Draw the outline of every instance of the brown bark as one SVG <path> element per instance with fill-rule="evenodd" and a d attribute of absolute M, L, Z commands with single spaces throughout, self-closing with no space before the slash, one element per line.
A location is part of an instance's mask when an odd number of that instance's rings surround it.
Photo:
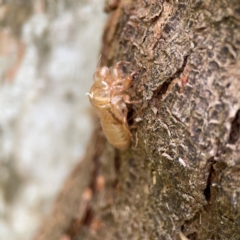
<path fill-rule="evenodd" d="M 98 127 L 90 143 L 86 157 L 71 175 L 57 201 L 53 212 L 43 225 L 36 239 L 171 239 L 240 239 L 239 191 L 240 147 L 239 131 L 240 119 L 240 56 L 240 4 L 239 0 L 194 1 L 120 0 L 114 7 L 104 33 L 101 64 L 111 66 L 121 60 L 131 62 L 133 70 L 142 70 L 135 78 L 131 94 L 132 99 L 143 98 L 144 104 L 133 106 L 128 115 L 136 114 L 140 120 L 132 131 L 133 137 L 132 147 L 127 151 L 121 152 L 112 148 L 107 142 Z"/>

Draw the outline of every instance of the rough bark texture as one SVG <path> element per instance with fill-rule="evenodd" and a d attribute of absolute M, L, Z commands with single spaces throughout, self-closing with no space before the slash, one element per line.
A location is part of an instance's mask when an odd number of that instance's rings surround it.
<path fill-rule="evenodd" d="M 94 139 L 89 143 L 89 149 L 86 157 L 81 165 L 70 177 L 56 204 L 53 214 L 46 220 L 36 239 L 109 239 L 233 239 L 240 239 L 240 205 L 239 201 L 240 187 L 240 140 L 239 136 L 240 118 L 240 4 L 239 0 L 196 1 L 122 0 L 105 7 L 109 12 L 112 8 L 104 35 L 102 54 L 102 65 L 111 66 L 121 60 L 132 62 L 132 70 L 141 70 L 134 80 L 134 85 L 130 92 L 132 99 L 143 99 L 144 104 L 131 107 L 130 115 L 137 113 L 138 122 L 133 132 L 133 143 L 130 150 L 122 152 L 113 149 L 106 141 L 100 130 L 96 130 Z"/>

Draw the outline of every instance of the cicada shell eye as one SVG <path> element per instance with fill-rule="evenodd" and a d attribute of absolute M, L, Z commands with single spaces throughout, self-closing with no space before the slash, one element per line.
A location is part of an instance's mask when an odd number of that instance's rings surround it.
<path fill-rule="evenodd" d="M 97 69 L 96 73 L 95 73 L 93 78 L 95 83 L 98 82 L 106 81 L 107 83 L 109 80 L 109 78 L 111 78 L 109 70 L 107 67 L 102 67 L 98 69 Z"/>
<path fill-rule="evenodd" d="M 103 67 L 99 69 L 99 76 L 100 76 L 102 80 L 104 80 L 110 77 L 110 72 L 108 68 L 109 67 Z"/>
<path fill-rule="evenodd" d="M 95 82 L 101 81 L 101 76 L 100 78 L 99 73 L 97 70 L 93 76 L 94 83 Z"/>

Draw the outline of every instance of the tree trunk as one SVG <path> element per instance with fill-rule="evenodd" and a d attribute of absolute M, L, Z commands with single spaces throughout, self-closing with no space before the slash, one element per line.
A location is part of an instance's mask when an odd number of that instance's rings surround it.
<path fill-rule="evenodd" d="M 58 199 L 51 215 L 47 218 L 35 239 L 39 240 L 66 239 L 137 239 L 240 239 L 240 205 L 239 201 L 240 187 L 240 80 L 240 4 L 239 0 L 196 1 L 127 0 L 115 1 L 105 7 L 110 13 L 103 39 L 101 65 L 112 67 L 119 61 L 130 61 L 132 70 L 141 70 L 135 77 L 133 86 L 130 90 L 131 99 L 143 99 L 143 104 L 134 104 L 128 112 L 136 121 L 132 133 L 132 147 L 126 151 L 116 150 L 108 143 L 103 135 L 101 128 L 97 127 L 89 145 L 85 158 L 69 177 Z"/>

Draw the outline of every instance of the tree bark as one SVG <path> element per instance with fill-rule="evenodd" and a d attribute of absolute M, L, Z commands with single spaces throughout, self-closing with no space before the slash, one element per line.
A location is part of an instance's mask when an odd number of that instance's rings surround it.
<path fill-rule="evenodd" d="M 129 61 L 133 70 L 140 70 L 130 91 L 131 99 L 143 99 L 143 104 L 136 104 L 129 109 L 129 114 L 138 120 L 131 131 L 133 140 L 131 148 L 126 151 L 116 150 L 107 142 L 100 128 L 97 127 L 84 159 L 69 177 L 58 199 L 51 215 L 47 218 L 35 239 L 89 239 L 203 239 L 240 239 L 240 206 L 239 201 L 240 187 L 240 80 L 240 4 L 238 0 L 197 1 L 121 0 L 105 7 L 111 12 L 104 32 L 101 65 L 112 66 L 119 61 Z"/>

